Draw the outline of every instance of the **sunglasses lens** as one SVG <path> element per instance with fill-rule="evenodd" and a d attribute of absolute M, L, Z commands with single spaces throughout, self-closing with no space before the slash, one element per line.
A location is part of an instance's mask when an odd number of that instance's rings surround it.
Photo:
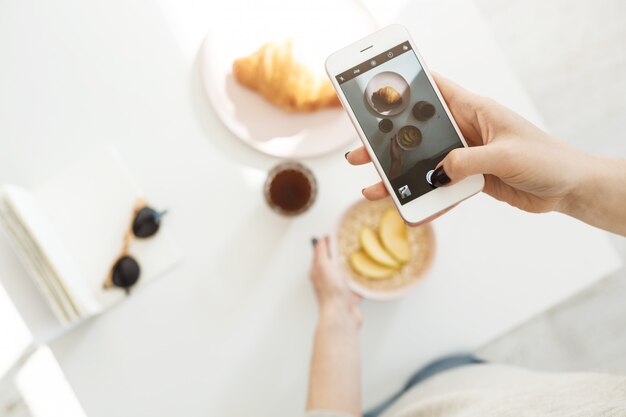
<path fill-rule="evenodd" d="M 153 209 L 148 207 L 140 209 L 137 213 L 133 222 L 132 229 L 134 235 L 140 238 L 145 238 L 150 237 L 157 233 L 161 222 L 161 214 Z"/>
<path fill-rule="evenodd" d="M 123 288 L 129 288 L 134 285 L 138 281 L 140 273 L 140 268 L 135 259 L 129 256 L 123 256 L 113 265 L 112 281 L 115 286 Z"/>

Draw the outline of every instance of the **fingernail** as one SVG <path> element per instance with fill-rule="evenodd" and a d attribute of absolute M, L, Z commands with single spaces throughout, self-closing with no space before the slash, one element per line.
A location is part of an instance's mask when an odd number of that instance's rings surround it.
<path fill-rule="evenodd" d="M 435 187 L 440 187 L 450 183 L 451 180 L 445 172 L 443 166 L 438 167 L 433 173 L 431 178 L 432 180 L 432 185 Z"/>
<path fill-rule="evenodd" d="M 362 195 L 363 193 L 364 195 L 365 189 L 364 187 L 361 191 Z"/>
<path fill-rule="evenodd" d="M 348 156 L 350 152 L 349 150 L 348 152 L 346 152 L 344 156 L 347 161 L 348 157 Z"/>
<path fill-rule="evenodd" d="M 311 241 L 313 247 L 315 247 L 317 245 L 318 241 L 318 239 L 316 238 L 312 238 Z"/>

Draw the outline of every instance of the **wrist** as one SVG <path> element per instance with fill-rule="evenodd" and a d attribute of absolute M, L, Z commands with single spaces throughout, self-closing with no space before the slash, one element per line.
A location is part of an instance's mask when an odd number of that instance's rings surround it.
<path fill-rule="evenodd" d="M 603 185 L 605 181 L 604 177 L 606 169 L 606 164 L 610 161 L 604 161 L 603 158 L 596 156 L 587 156 L 584 161 L 585 171 L 578 169 L 582 174 L 577 179 L 565 197 L 561 206 L 558 211 L 562 213 L 579 219 L 583 214 L 591 212 L 602 194 Z"/>
<path fill-rule="evenodd" d="M 359 309 L 356 305 L 351 305 L 335 303 L 328 303 L 326 304 L 320 305 L 318 325 L 319 326 L 333 327 L 345 329 L 360 329 L 361 317 Z"/>

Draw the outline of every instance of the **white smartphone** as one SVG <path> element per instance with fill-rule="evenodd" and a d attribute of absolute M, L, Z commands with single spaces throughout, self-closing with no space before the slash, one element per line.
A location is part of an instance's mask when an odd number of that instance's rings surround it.
<path fill-rule="evenodd" d="M 436 188 L 430 184 L 432 172 L 450 151 L 467 145 L 464 138 L 407 30 L 402 25 L 390 25 L 330 55 L 326 62 L 326 70 L 337 93 L 383 181 L 401 215 L 407 223 L 415 225 L 424 222 L 482 190 L 484 183 L 483 175 L 471 176 L 451 186 Z"/>

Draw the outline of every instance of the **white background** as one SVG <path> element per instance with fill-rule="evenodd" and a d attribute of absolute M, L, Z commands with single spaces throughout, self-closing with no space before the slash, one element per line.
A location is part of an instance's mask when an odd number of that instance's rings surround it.
<path fill-rule="evenodd" d="M 218 121 L 204 96 L 195 54 L 208 25 L 221 13 L 209 1 L 153 2 L 135 0 L 88 3 L 72 0 L 56 3 L 11 0 L 3 3 L 0 15 L 0 141 L 0 180 L 28 186 L 37 183 L 96 146 L 113 142 L 154 204 L 170 208 L 172 233 L 186 254 L 182 266 L 110 312 L 81 325 L 50 345 L 88 416 L 202 416 L 297 415 L 303 407 L 309 351 L 316 310 L 307 275 L 310 258 L 310 237 L 332 231 L 342 208 L 359 197 L 361 188 L 376 179 L 372 167 L 350 168 L 340 153 L 308 161 L 320 183 L 319 200 L 310 212 L 292 221 L 276 217 L 263 203 L 261 188 L 266 171 L 277 161 L 254 152 L 238 142 Z M 474 198 L 436 222 L 438 257 L 432 273 L 411 296 L 396 303 L 364 303 L 365 325 L 362 335 L 365 401 L 369 405 L 392 391 L 420 364 L 447 351 L 474 348 L 584 287 L 614 269 L 619 264 L 603 234 L 558 215 L 530 216 L 483 197 Z M 484 94 L 491 95 L 538 122 L 536 114 L 494 47 L 470 2 L 450 1 L 418 1 L 397 13 L 409 27 L 429 66 Z M 51 316 L 3 238 L 0 242 L 0 279 L 39 339 L 58 331 Z M 383 13 L 394 9 L 386 2 L 384 11 L 376 12 L 382 23 L 397 19 Z"/>

